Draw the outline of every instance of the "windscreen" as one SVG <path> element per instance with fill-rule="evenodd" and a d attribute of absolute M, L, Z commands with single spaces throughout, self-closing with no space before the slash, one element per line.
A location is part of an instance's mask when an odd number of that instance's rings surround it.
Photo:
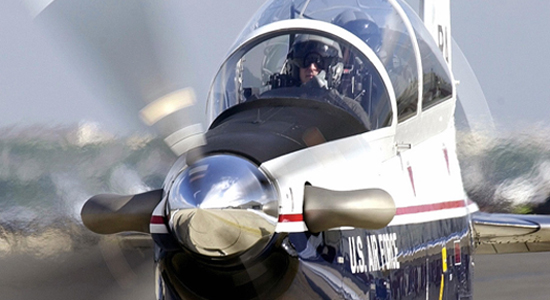
<path fill-rule="evenodd" d="M 362 53 L 337 38 L 331 37 L 340 47 L 341 61 L 344 65 L 343 73 L 333 80 L 329 77 L 339 73 L 325 70 L 330 76 L 326 79 L 329 87 L 339 91 L 342 96 L 352 99 L 359 104 L 367 115 L 370 128 L 374 129 L 386 126 L 392 117 L 391 109 L 383 93 L 389 93 L 395 95 L 398 121 L 402 122 L 416 115 L 419 106 L 425 109 L 452 97 L 453 88 L 449 69 L 441 53 L 419 19 L 406 3 L 402 1 L 372 0 L 337 0 L 331 1 L 285 0 L 267 2 L 252 19 L 237 40 L 231 51 L 232 55 L 223 66 L 215 80 L 209 96 L 209 114 L 210 122 L 226 108 L 246 100 L 248 96 L 285 86 L 295 79 L 286 77 L 292 73 L 288 67 L 289 57 L 294 41 L 301 33 L 282 35 L 259 42 L 255 45 L 256 49 L 243 49 L 242 45 L 250 35 L 267 25 L 283 20 L 300 19 L 321 21 L 339 26 L 358 37 L 373 51 L 384 70 L 376 71 Z M 379 74 L 387 74 L 391 82 L 391 87 L 383 88 Z M 332 86 L 338 81 L 339 87 Z M 349 103 L 342 108 L 348 109 Z"/>
<path fill-rule="evenodd" d="M 419 97 L 418 93 L 422 78 L 418 78 L 418 67 L 414 49 L 413 38 L 407 27 L 406 22 L 392 2 L 385 0 L 340 0 L 324 1 L 288 0 L 286 1 L 274 1 L 263 7 L 251 21 L 236 43 L 240 43 L 247 34 L 262 26 L 281 20 L 290 19 L 308 19 L 324 21 L 337 25 L 353 33 L 365 42 L 375 53 L 383 64 L 391 80 L 397 103 L 397 112 L 399 121 L 403 121 L 417 114 L 418 102 Z"/>
<path fill-rule="evenodd" d="M 388 92 L 378 71 L 365 55 L 345 41 L 319 33 L 313 33 L 309 31 L 291 30 L 287 32 L 270 36 L 250 43 L 234 52 L 224 63 L 215 79 L 209 97 L 210 111 L 212 120 L 228 108 L 242 103 L 277 98 L 288 98 L 300 101 L 319 101 L 331 104 L 355 117 L 372 130 L 390 125 L 392 113 Z"/>

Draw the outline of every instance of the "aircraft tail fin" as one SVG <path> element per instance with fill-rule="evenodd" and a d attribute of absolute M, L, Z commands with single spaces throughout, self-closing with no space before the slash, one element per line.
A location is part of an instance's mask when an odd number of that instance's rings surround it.
<path fill-rule="evenodd" d="M 451 67 L 451 17 L 450 0 L 420 0 L 420 11 L 421 17 L 425 25 L 437 43 L 450 67 Z"/>

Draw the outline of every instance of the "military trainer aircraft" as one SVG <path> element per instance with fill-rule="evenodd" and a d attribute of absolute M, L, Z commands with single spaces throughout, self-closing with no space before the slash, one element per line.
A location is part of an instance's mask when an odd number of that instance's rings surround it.
<path fill-rule="evenodd" d="M 403 0 L 273 0 L 264 4 L 238 38 L 214 79 L 208 97 L 207 112 L 208 130 L 203 134 L 198 126 L 188 126 L 168 136 L 166 141 L 180 157 L 167 175 L 163 188 L 136 195 L 97 195 L 87 201 L 81 212 L 83 222 L 92 231 L 102 234 L 137 232 L 149 234 L 155 243 L 156 295 L 161 299 L 472 299 L 473 253 L 545 251 L 549 242 L 548 219 L 536 216 L 483 214 L 464 192 L 455 141 L 455 108 L 477 100 L 461 98 L 452 70 L 449 1 L 421 1 L 420 16 Z M 184 107 L 168 96 L 142 110 L 142 116 L 151 123 L 161 119 L 169 106 Z"/>

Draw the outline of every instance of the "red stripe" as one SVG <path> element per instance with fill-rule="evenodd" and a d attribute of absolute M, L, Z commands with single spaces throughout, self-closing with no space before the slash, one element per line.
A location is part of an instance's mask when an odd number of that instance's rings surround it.
<path fill-rule="evenodd" d="M 163 216 L 159 216 L 153 215 L 150 220 L 150 223 L 153 224 L 160 224 L 164 225 L 165 224 L 164 222 L 164 218 Z"/>
<path fill-rule="evenodd" d="M 411 183 L 413 190 L 414 195 L 416 196 L 416 192 L 415 188 L 413 172 L 412 167 L 409 166 L 407 169 L 408 169 L 408 171 Z"/>
<path fill-rule="evenodd" d="M 448 171 L 449 176 L 450 174 L 450 169 L 449 158 L 447 148 L 444 148 L 443 150 L 444 154 L 445 162 L 446 160 L 446 164 Z"/>
<path fill-rule="evenodd" d="M 454 251 L 455 261 L 455 265 L 457 265 L 461 264 L 461 252 L 460 243 L 459 241 L 455 241 L 454 244 Z"/>
<path fill-rule="evenodd" d="M 456 208 L 465 207 L 465 203 L 464 200 L 453 201 L 424 205 L 397 208 L 396 215 L 412 214 L 417 213 L 427 212 L 440 210 Z"/>
<path fill-rule="evenodd" d="M 280 216 L 279 214 L 278 222 L 282 223 L 287 222 L 298 222 L 303 221 L 303 215 L 301 214 L 281 214 Z"/>
<path fill-rule="evenodd" d="M 401 215 L 418 213 L 434 211 L 448 209 L 456 208 L 465 207 L 464 200 L 456 200 L 458 201 L 453 201 L 431 204 L 415 206 L 405 207 L 401 207 L 396 209 L 396 215 Z M 298 222 L 303 221 L 303 214 L 283 214 L 279 215 L 278 222 L 282 223 L 287 222 Z"/>

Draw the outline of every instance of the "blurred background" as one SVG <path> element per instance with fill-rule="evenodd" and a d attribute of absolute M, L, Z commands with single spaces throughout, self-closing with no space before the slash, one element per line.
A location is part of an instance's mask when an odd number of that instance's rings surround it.
<path fill-rule="evenodd" d="M 265 2 L 260 0 L 222 1 L 144 1 L 5 0 L 0 2 L 0 256 L 0 290 L 2 299 L 152 299 L 154 295 L 152 250 L 147 243 L 137 240 L 133 251 L 112 237 L 100 237 L 83 229 L 79 217 L 82 204 L 92 195 L 107 192 L 125 194 L 137 193 L 161 187 L 165 175 L 176 157 L 162 139 L 179 127 L 202 123 L 207 92 L 212 79 L 232 43 L 253 14 Z M 547 212 L 546 203 L 550 194 L 550 143 L 547 138 L 549 104 L 548 87 L 550 58 L 544 51 L 550 47 L 550 20 L 546 15 L 550 8 L 550 2 L 533 0 L 526 3 L 510 0 L 488 0 L 484 1 L 452 1 L 452 34 L 467 58 L 483 90 L 495 124 L 472 131 L 459 131 L 458 148 L 468 195 L 486 211 Z M 157 122 L 150 128 L 138 115 L 149 103 L 172 95 L 185 97 L 188 107 Z"/>

